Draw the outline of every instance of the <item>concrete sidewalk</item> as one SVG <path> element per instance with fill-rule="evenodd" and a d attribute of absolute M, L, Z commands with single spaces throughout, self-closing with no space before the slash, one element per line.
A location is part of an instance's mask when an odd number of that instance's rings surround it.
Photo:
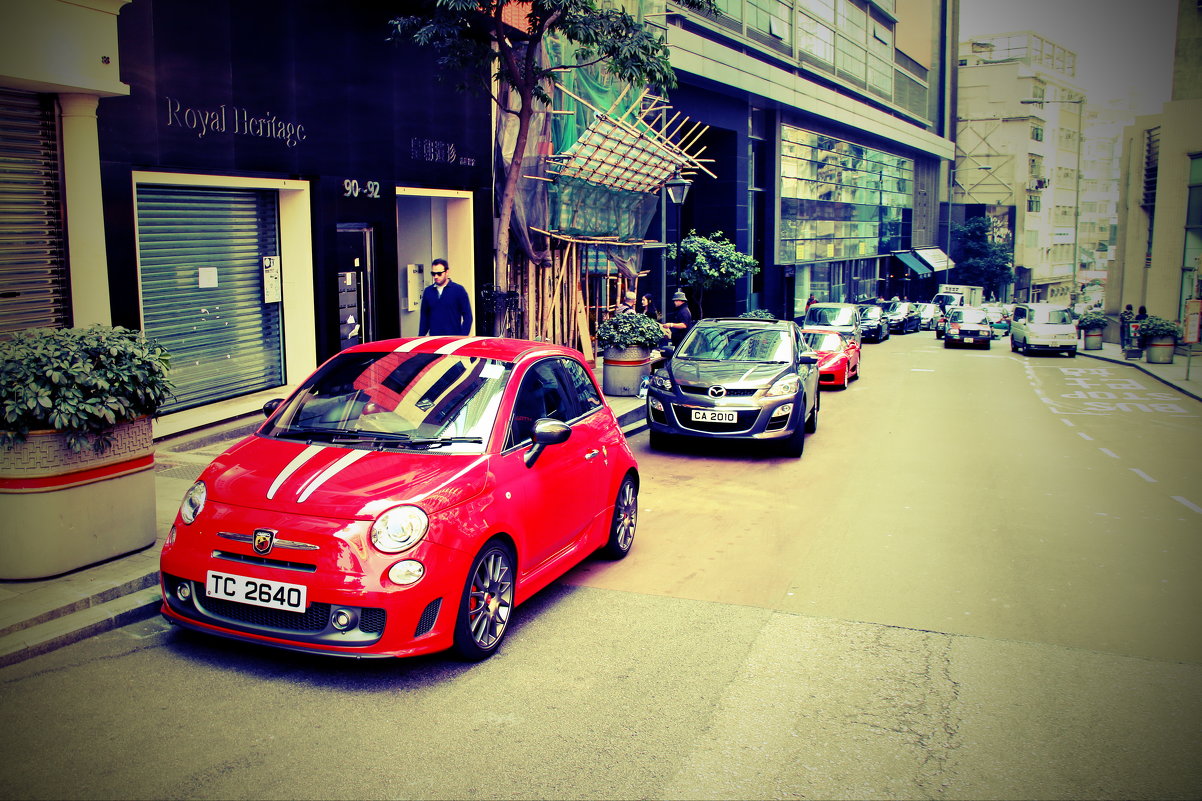
<path fill-rule="evenodd" d="M 0 581 L 0 667 L 49 652 L 87 637 L 158 615 L 161 597 L 158 580 L 158 558 L 163 539 L 172 525 L 183 495 L 209 463 L 224 450 L 256 429 L 264 418 L 254 415 L 155 442 L 155 480 L 158 541 L 149 548 L 60 576 L 40 580 Z M 605 396 L 626 433 L 634 433 L 644 424 L 644 403 L 636 397 Z"/>

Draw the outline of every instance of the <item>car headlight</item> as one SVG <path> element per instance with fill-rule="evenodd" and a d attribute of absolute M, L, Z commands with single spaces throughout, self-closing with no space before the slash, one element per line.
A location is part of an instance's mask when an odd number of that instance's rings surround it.
<path fill-rule="evenodd" d="M 651 375 L 650 380 L 650 384 L 658 389 L 666 391 L 672 391 L 672 381 L 666 374 L 658 372 Z"/>
<path fill-rule="evenodd" d="M 428 530 L 428 517 L 424 511 L 414 506 L 398 506 L 386 511 L 376 518 L 371 527 L 371 539 L 376 548 L 387 553 L 397 553 L 412 547 L 422 539 Z"/>
<path fill-rule="evenodd" d="M 203 481 L 197 481 L 187 491 L 181 503 L 180 515 L 185 524 L 192 524 L 203 510 L 207 497 L 207 488 Z"/>
<path fill-rule="evenodd" d="M 765 397 L 773 397 L 796 394 L 800 386 L 800 382 L 799 377 L 795 374 L 790 374 L 777 380 L 767 392 Z"/>

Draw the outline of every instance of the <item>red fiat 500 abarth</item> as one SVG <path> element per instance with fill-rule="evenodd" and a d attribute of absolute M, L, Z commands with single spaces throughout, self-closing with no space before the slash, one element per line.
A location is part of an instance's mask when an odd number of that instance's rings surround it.
<path fill-rule="evenodd" d="M 268 420 L 255 432 L 216 459 L 187 493 L 161 553 L 162 612 L 170 621 L 198 630 L 275 646 L 347 656 L 406 656 L 452 648 L 464 659 L 481 659 L 493 654 L 502 640 L 513 608 L 596 550 L 617 559 L 629 551 L 635 533 L 639 479 L 635 459 L 589 368 L 578 352 L 561 346 L 510 339 L 463 337 L 428 337 L 367 343 L 345 350 L 320 367 L 288 400 L 267 403 Z"/>

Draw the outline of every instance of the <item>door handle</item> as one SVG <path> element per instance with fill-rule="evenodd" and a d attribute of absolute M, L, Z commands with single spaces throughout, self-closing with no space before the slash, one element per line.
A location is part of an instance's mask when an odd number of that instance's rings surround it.
<path fill-rule="evenodd" d="M 595 449 L 590 451 L 584 455 L 584 460 L 590 460 L 594 458 L 600 454 L 600 449 Z"/>

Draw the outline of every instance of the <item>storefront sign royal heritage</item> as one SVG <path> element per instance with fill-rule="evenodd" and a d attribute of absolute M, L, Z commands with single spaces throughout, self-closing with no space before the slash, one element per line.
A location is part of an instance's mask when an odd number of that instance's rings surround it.
<path fill-rule="evenodd" d="M 245 108 L 224 104 L 208 108 L 202 108 L 186 105 L 177 98 L 166 96 L 164 100 L 167 127 L 188 129 L 201 139 L 212 135 L 227 134 L 278 140 L 291 149 L 307 139 L 305 125 L 281 119 L 269 111 L 258 113 Z"/>

